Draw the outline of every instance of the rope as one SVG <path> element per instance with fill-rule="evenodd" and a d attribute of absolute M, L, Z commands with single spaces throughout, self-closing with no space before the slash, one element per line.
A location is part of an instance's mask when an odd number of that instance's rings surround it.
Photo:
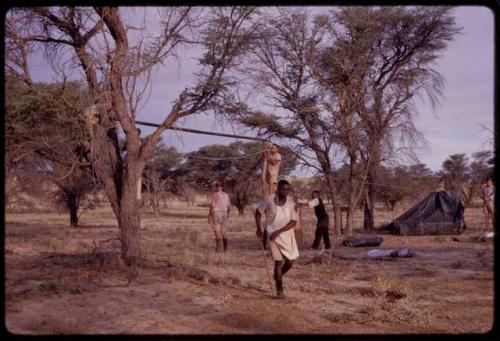
<path fill-rule="evenodd" d="M 215 157 L 206 157 L 197 155 L 187 154 L 186 156 L 188 157 L 200 159 L 209 160 L 219 161 L 224 160 L 232 160 L 249 158 L 252 156 L 257 155 L 262 153 L 262 151 L 261 151 L 241 156 L 233 157 L 219 157 L 221 158 Z"/>

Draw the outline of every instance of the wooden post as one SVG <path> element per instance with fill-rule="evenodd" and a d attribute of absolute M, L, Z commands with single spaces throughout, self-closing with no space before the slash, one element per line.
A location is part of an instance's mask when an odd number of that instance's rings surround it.
<path fill-rule="evenodd" d="M 262 199 L 264 200 L 267 196 L 267 158 L 263 153 L 262 165 L 262 173 L 261 177 L 262 183 Z M 259 242 L 261 248 L 265 269 L 267 277 L 271 292 L 274 295 L 271 272 L 269 268 L 267 263 L 265 251 L 262 239 L 260 239 Z M 265 222 L 264 229 L 263 233 L 266 233 L 267 221 L 267 212 L 266 210 L 265 218 Z M 263 145 L 263 152 L 264 154 L 267 148 L 266 142 L 263 142 L 262 147 Z"/>
<path fill-rule="evenodd" d="M 262 172 L 261 176 L 262 180 L 262 197 L 264 200 L 267 196 L 268 189 L 267 178 L 267 158 L 265 155 L 265 154 L 267 147 L 266 143 L 265 142 L 261 145 L 263 145 L 263 153 L 262 168 Z"/>
<path fill-rule="evenodd" d="M 139 177 L 137 181 L 137 195 L 136 197 L 139 202 L 142 198 L 142 177 Z"/>
<path fill-rule="evenodd" d="M 299 249 L 302 249 L 303 247 L 303 235 L 302 231 L 301 214 L 301 208 L 298 208 L 297 211 L 298 219 L 296 224 L 294 228 L 294 231 L 297 242 Z"/>

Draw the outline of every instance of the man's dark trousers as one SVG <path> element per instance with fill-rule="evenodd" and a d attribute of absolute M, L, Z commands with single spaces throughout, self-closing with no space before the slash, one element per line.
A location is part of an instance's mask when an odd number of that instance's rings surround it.
<path fill-rule="evenodd" d="M 316 229 L 315 234 L 315 238 L 313 243 L 312 248 L 318 248 L 322 238 L 324 242 L 325 246 L 326 250 L 327 249 L 331 248 L 331 246 L 329 238 L 329 218 L 327 215 L 325 218 L 321 219 L 318 220 Z"/>

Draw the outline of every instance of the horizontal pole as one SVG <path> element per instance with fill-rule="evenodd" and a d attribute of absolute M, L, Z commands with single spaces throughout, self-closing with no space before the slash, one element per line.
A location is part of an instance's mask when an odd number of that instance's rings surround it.
<path fill-rule="evenodd" d="M 195 129 L 183 128 L 173 126 L 168 128 L 167 129 L 180 131 L 199 134 L 211 135 L 215 136 L 228 137 L 244 139 L 250 140 L 261 141 L 267 141 L 267 139 L 266 139 L 255 137 L 246 136 L 229 134 L 212 132 L 199 130 Z M 134 123 L 141 125 L 155 127 L 160 127 L 160 125 L 158 124 L 141 121 L 137 121 Z"/>

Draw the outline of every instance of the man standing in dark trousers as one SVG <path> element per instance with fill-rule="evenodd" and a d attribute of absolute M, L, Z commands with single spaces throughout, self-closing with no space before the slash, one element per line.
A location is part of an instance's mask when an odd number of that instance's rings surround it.
<path fill-rule="evenodd" d="M 317 250 L 322 238 L 323 238 L 325 249 L 330 249 L 331 247 L 329 236 L 329 217 L 327 213 L 323 202 L 320 196 L 320 192 L 316 190 L 312 192 L 312 199 L 306 203 L 300 203 L 296 204 L 296 208 L 310 207 L 310 208 L 314 207 L 315 214 L 317 218 L 317 225 L 315 233 L 315 238 L 312 247 L 313 249 Z"/>

